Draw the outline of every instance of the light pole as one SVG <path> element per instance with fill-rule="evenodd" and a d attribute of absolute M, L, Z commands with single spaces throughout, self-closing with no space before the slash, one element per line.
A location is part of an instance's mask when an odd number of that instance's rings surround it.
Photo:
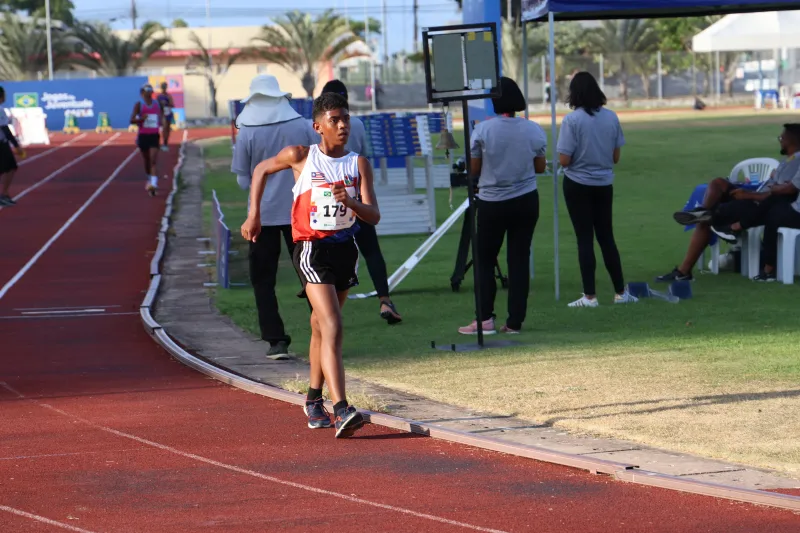
<path fill-rule="evenodd" d="M 53 79 L 53 65 L 52 48 L 51 29 L 51 25 L 50 4 L 49 0 L 45 0 L 46 22 L 46 37 L 47 49 L 48 71 L 48 76 L 50 81 L 54 80 Z"/>

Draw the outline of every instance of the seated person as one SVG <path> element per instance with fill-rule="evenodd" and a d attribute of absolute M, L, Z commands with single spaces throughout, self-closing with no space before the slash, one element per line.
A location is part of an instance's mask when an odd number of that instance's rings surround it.
<path fill-rule="evenodd" d="M 771 206 L 765 214 L 762 257 L 764 265 L 760 273 L 754 277 L 752 281 L 769 282 L 777 280 L 776 271 L 778 248 L 778 229 L 782 227 L 800 229 L 800 181 L 800 171 L 794 177 L 791 182 L 780 186 L 782 188 L 792 192 L 788 194 L 783 194 L 782 198 L 792 197 L 795 201 L 781 201 L 771 202 Z"/>
<path fill-rule="evenodd" d="M 667 274 L 657 277 L 656 281 L 693 281 L 692 269 L 710 241 L 712 233 L 711 224 L 727 236 L 732 231 L 729 225 L 740 223 L 736 228 L 757 226 L 763 224 L 766 213 L 777 200 L 771 200 L 763 206 L 758 205 L 772 195 L 792 199 L 790 188 L 781 187 L 789 183 L 800 170 L 800 158 L 793 155 L 800 151 L 800 124 L 785 124 L 783 132 L 778 138 L 782 156 L 792 154 L 783 161 L 757 192 L 744 189 L 740 185 L 725 178 L 714 178 L 708 185 L 702 207 L 693 210 L 676 212 L 673 216 L 677 222 L 684 225 L 696 225 L 686 254 L 682 263 Z"/>

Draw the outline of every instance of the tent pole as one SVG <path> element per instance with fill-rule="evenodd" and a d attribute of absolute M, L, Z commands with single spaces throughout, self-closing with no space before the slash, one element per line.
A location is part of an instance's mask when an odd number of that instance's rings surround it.
<path fill-rule="evenodd" d="M 554 16 L 552 12 L 548 12 L 549 38 L 549 43 L 548 48 L 550 67 L 550 92 L 551 114 L 551 145 L 553 181 L 554 219 L 554 257 L 555 289 L 555 298 L 558 302 L 560 295 L 559 252 L 559 228 L 558 205 L 559 192 L 558 187 L 558 156 L 556 151 L 557 139 L 556 110 L 556 74 L 554 40 Z"/>
<path fill-rule="evenodd" d="M 720 62 L 719 51 L 716 51 L 715 56 L 715 60 L 716 66 L 715 71 L 715 77 L 716 85 L 715 92 L 718 105 L 720 101 Z"/>
<path fill-rule="evenodd" d="M 521 21 L 522 33 L 522 65 L 523 91 L 525 103 L 524 116 L 527 121 L 529 118 L 529 94 L 528 71 L 528 53 L 527 30 L 527 25 L 526 21 Z M 534 279 L 534 252 L 532 246 L 529 258 L 530 279 Z"/>

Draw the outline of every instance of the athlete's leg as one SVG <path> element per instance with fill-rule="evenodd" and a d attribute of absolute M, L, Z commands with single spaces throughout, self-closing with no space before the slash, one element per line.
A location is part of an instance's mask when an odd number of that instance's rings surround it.
<path fill-rule="evenodd" d="M 158 140 L 156 139 L 153 146 L 149 147 L 150 157 L 152 162 L 151 175 L 154 176 L 158 176 L 158 157 L 159 151 Z"/>
<path fill-rule="evenodd" d="M 319 379 L 320 372 L 323 377 L 323 382 L 327 382 L 332 401 L 336 404 L 346 401 L 344 373 L 341 350 L 343 334 L 342 329 L 341 309 L 338 295 L 334 285 L 308 283 L 305 288 L 306 294 L 313 309 L 312 316 L 312 349 L 315 333 L 319 341 L 319 347 L 314 358 L 310 352 L 311 366 L 311 379 Z M 317 382 L 311 382 L 311 388 L 322 388 L 322 382 L 316 387 Z M 318 371 L 315 367 L 314 359 L 318 360 Z"/>
<path fill-rule="evenodd" d="M 310 376 L 309 385 L 311 389 L 321 390 L 325 382 L 325 377 L 323 371 L 321 360 L 322 334 L 320 323 L 315 311 L 312 308 L 311 318 L 310 320 L 312 332 L 309 349 L 310 371 Z M 337 295 L 340 311 L 347 299 L 348 290 L 343 292 L 338 292 Z"/>
<path fill-rule="evenodd" d="M 145 147 L 146 148 L 141 148 L 141 152 L 143 160 L 145 173 L 148 177 L 152 175 L 151 170 L 152 163 L 151 160 L 151 154 L 149 149 Z"/>
<path fill-rule="evenodd" d="M 171 116 L 167 117 L 165 115 L 164 119 L 164 123 L 162 133 L 163 142 L 163 146 L 168 146 L 169 137 L 170 137 L 172 118 L 171 120 Z"/>
<path fill-rule="evenodd" d="M 9 190 L 15 174 L 16 172 L 16 168 L 5 173 L 0 176 L 0 196 L 9 196 Z"/>

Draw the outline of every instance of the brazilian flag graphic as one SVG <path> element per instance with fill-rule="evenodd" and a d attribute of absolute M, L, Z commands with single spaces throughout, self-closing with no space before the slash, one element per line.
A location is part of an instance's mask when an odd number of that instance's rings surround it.
<path fill-rule="evenodd" d="M 22 93 L 14 93 L 13 98 L 14 103 L 14 107 L 21 108 L 34 108 L 39 107 L 39 96 L 37 92 L 26 92 Z"/>

